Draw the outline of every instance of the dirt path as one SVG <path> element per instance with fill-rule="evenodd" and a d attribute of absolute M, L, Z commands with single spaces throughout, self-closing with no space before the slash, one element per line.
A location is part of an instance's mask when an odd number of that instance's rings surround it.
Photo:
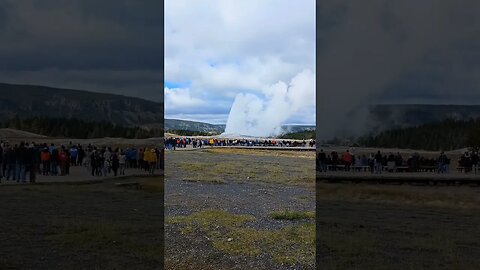
<path fill-rule="evenodd" d="M 148 176 L 148 172 L 140 169 L 131 168 L 125 169 L 125 175 L 120 175 L 114 176 L 113 171 L 105 176 L 92 176 L 90 168 L 79 166 L 71 166 L 70 169 L 70 174 L 63 176 L 51 176 L 47 175 L 45 176 L 41 174 L 36 173 L 36 183 L 48 183 L 75 182 L 96 181 L 100 181 L 106 179 L 131 177 L 132 176 L 143 175 Z M 4 178 L 0 181 L 0 185 L 17 184 L 22 184 L 21 181 L 19 182 L 12 180 L 8 181 Z M 162 174 L 162 170 L 157 170 L 154 174 L 158 175 Z M 29 183 L 29 172 L 27 172 L 26 182 Z"/>

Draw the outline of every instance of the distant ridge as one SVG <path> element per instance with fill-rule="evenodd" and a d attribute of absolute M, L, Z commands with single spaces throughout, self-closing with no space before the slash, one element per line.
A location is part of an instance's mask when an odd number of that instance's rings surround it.
<path fill-rule="evenodd" d="M 47 136 L 42 135 L 29 132 L 25 131 L 18 130 L 14 129 L 6 128 L 1 128 L 0 131 L 0 139 L 9 138 L 47 138 Z"/>
<path fill-rule="evenodd" d="M 34 85 L 27 85 L 0 83 L 0 121 L 5 120 L 12 119 L 16 117 L 22 118 L 37 117 L 50 117 L 71 119 L 74 118 L 87 121 L 106 121 L 117 125 L 134 127 L 132 126 L 161 124 L 163 120 L 163 103 L 150 101 L 139 98 L 105 93 L 100 93 L 82 90 L 66 89 Z"/>
<path fill-rule="evenodd" d="M 225 130 L 225 124 L 212 124 L 203 122 L 174 119 L 165 119 L 164 125 L 165 131 L 184 130 L 207 133 L 209 132 L 219 134 L 223 133 Z M 316 126 L 310 125 L 283 125 L 282 127 L 283 133 L 298 132 L 308 130 L 314 130 Z"/>
<path fill-rule="evenodd" d="M 370 107 L 370 112 L 368 120 L 370 126 L 375 127 L 372 129 L 378 129 L 382 130 L 396 128 L 402 128 L 432 123 L 440 122 L 448 119 L 462 121 L 480 118 L 480 105 L 441 105 L 419 104 L 387 104 L 383 105 L 375 105 Z"/>
<path fill-rule="evenodd" d="M 184 120 L 176 119 L 165 119 L 164 122 L 164 130 L 166 131 L 181 130 L 185 130 L 197 132 L 203 132 L 207 133 L 210 132 L 218 134 L 222 133 L 225 129 L 225 125 L 218 125 L 202 122 Z"/>

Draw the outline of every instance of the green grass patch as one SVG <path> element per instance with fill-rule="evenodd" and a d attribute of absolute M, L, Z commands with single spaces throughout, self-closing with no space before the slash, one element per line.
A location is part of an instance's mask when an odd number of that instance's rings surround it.
<path fill-rule="evenodd" d="M 233 161 L 228 159 L 220 162 L 215 162 L 197 161 L 189 163 L 183 163 L 177 164 L 176 169 L 182 173 L 183 180 L 197 182 L 225 183 L 228 181 L 255 181 L 294 185 L 312 185 L 315 181 L 315 174 L 314 167 L 308 164 L 302 164 L 301 167 L 294 167 L 273 162 L 264 162 L 252 160 L 250 161 Z"/>
<path fill-rule="evenodd" d="M 279 220 L 289 220 L 291 221 L 296 220 L 315 219 L 315 212 L 311 211 L 303 212 L 285 210 L 287 211 L 274 212 L 269 215 L 274 219 Z"/>
<path fill-rule="evenodd" d="M 174 224 L 178 226 L 181 233 L 193 237 L 198 237 L 199 232 L 205 234 L 211 241 L 212 247 L 227 254 L 249 256 L 255 257 L 261 254 L 266 254 L 271 257 L 273 261 L 280 264 L 299 265 L 313 265 L 315 258 L 315 224 L 311 223 L 286 227 L 278 230 L 255 229 L 246 226 L 246 222 L 255 222 L 255 217 L 248 215 L 235 215 L 224 211 L 216 210 L 206 210 L 187 216 L 172 217 L 167 219 L 167 224 Z"/>

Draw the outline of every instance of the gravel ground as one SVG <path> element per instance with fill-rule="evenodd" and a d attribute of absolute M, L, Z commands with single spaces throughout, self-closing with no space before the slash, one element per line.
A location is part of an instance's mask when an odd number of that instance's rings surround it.
<path fill-rule="evenodd" d="M 298 225 L 308 223 L 313 224 L 314 220 L 299 220 L 289 221 L 272 219 L 270 213 L 277 211 L 314 211 L 315 192 L 311 185 L 303 183 L 296 185 L 291 183 L 287 184 L 273 183 L 259 179 L 247 179 L 238 175 L 242 173 L 241 168 L 254 164 L 289 166 L 295 167 L 304 166 L 312 166 L 311 170 L 295 171 L 284 171 L 290 179 L 294 179 L 301 176 L 314 176 L 314 160 L 274 156 L 267 153 L 260 155 L 239 154 L 235 153 L 203 154 L 199 151 L 174 151 L 166 153 L 165 213 L 167 219 L 180 216 L 186 216 L 206 210 L 213 209 L 220 209 L 234 215 L 249 215 L 255 217 L 255 221 L 246 223 L 243 226 L 260 230 L 278 230 L 290 225 Z M 193 236 L 182 234 L 177 224 L 170 224 L 166 222 L 166 269 L 314 269 L 314 256 L 307 264 L 299 265 L 282 264 L 275 262 L 270 254 L 264 253 L 254 256 L 231 254 L 216 249 L 206 234 L 201 231 L 196 231 Z M 234 174 L 225 174 L 223 183 L 217 184 L 207 181 L 185 181 L 191 177 L 190 173 L 179 169 L 180 164 L 194 164 L 200 161 L 209 164 L 215 164 L 233 162 L 237 165 Z M 196 172 L 202 175 L 202 170 Z"/>

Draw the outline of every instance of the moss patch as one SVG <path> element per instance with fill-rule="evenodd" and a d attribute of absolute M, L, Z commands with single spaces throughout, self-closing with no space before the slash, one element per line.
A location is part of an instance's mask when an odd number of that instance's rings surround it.
<path fill-rule="evenodd" d="M 300 168 L 283 166 L 275 163 L 257 162 L 253 161 L 249 162 L 236 162 L 227 160 L 220 162 L 211 162 L 197 161 L 194 163 L 182 163 L 178 164 L 178 169 L 182 172 L 183 180 L 188 181 L 219 183 L 226 183 L 227 180 L 234 181 L 260 181 L 262 182 L 301 185 L 305 185 L 314 183 L 314 172 L 312 166 L 312 171 L 308 171 L 308 164 Z"/>
<path fill-rule="evenodd" d="M 290 211 L 286 211 L 274 212 L 269 215 L 274 219 L 279 220 L 294 220 L 315 219 L 315 213 L 312 211 L 303 212 L 295 211 Z"/>
<path fill-rule="evenodd" d="M 189 235 L 195 237 L 199 232 L 205 234 L 210 240 L 213 248 L 231 255 L 256 256 L 262 254 L 266 254 L 271 257 L 273 261 L 280 264 L 299 265 L 312 265 L 315 257 L 315 225 L 311 223 L 286 227 L 278 230 L 262 230 L 246 227 L 244 223 L 251 222 L 255 222 L 255 217 L 248 215 L 235 215 L 224 211 L 214 210 L 207 210 L 187 216 L 180 216 L 167 219 L 167 223 L 178 225 L 182 234 Z"/>

